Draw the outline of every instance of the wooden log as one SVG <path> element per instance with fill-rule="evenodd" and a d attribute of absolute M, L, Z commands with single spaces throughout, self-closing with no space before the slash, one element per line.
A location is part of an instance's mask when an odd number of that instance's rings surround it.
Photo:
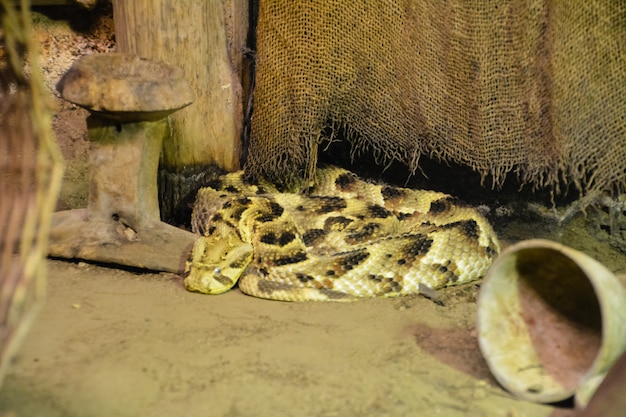
<path fill-rule="evenodd" d="M 229 44 L 235 44 L 226 37 L 225 5 L 228 10 L 229 21 L 235 22 L 234 16 L 241 14 L 242 10 L 235 10 L 234 0 L 229 1 L 225 4 L 220 0 L 189 0 L 182 3 L 175 0 L 113 0 L 117 50 L 167 62 L 182 67 L 197 95 L 193 105 L 173 116 L 174 133 L 164 146 L 163 162 L 165 166 L 175 166 L 202 164 L 213 162 L 228 170 L 239 169 L 240 136 L 243 114 L 242 110 L 241 85 L 229 55 L 231 51 L 237 51 L 236 45 L 229 50 Z M 236 24 L 242 24 L 246 20 L 238 19 Z M 233 60 L 240 62 L 241 58 Z"/>
<path fill-rule="evenodd" d="M 161 167 L 167 173 L 160 173 L 160 183 L 175 181 L 164 186 L 169 195 L 161 195 L 161 214 L 165 221 L 177 221 L 177 206 L 199 187 L 198 175 L 207 165 L 214 164 L 230 172 L 240 169 L 241 147 L 241 136 L 243 121 L 241 75 L 244 70 L 242 52 L 246 41 L 248 13 L 247 0 L 188 0 L 184 2 L 173 0 L 113 0 L 116 43 L 118 52 L 132 53 L 147 58 L 161 60 L 181 67 L 197 95 L 194 104 L 172 115 L 172 131 L 170 136 L 164 140 Z"/>

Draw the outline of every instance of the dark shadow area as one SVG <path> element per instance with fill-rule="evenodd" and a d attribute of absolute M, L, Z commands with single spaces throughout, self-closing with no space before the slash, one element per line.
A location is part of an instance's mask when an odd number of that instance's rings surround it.
<path fill-rule="evenodd" d="M 485 204 L 492 207 L 507 202 L 518 201 L 526 203 L 530 201 L 549 206 L 565 206 L 581 197 L 575 187 L 563 183 L 559 185 L 560 193 L 556 194 L 549 188 L 533 189 L 533 184 L 522 184 L 512 169 L 501 188 L 492 188 L 493 178 L 488 176 L 481 182 L 481 175 L 469 167 L 454 163 L 430 158 L 425 154 L 420 157 L 418 169 L 413 176 L 408 167 L 402 163 L 394 162 L 384 165 L 368 151 L 352 152 L 352 144 L 341 131 L 334 130 L 333 143 L 324 142 L 320 146 L 319 162 L 338 165 L 351 170 L 363 177 L 386 182 L 399 186 L 421 189 L 428 189 L 443 192 L 454 196 L 471 205 Z"/>
<path fill-rule="evenodd" d="M 196 196 L 199 189 L 208 185 L 227 172 L 214 164 L 208 165 L 199 165 L 168 169 L 160 166 L 157 176 L 160 212 L 161 220 L 169 224 L 189 230 L 191 230 L 191 217 Z"/>
<path fill-rule="evenodd" d="M 476 379 L 484 381 L 493 386 L 500 386 L 489 370 L 480 350 L 474 329 L 451 328 L 447 329 L 441 329 L 418 323 L 409 327 L 408 332 L 414 335 L 417 344 L 437 360 L 462 372 Z M 551 417 L 575 417 L 574 402 L 573 398 L 550 404 L 555 409 Z"/>
<path fill-rule="evenodd" d="M 453 328 L 441 328 L 431 327 L 423 323 L 416 323 L 408 329 L 409 333 L 413 335 L 418 345 L 440 362 L 452 367 L 476 379 L 487 381 L 490 384 L 495 386 L 499 384 L 491 374 L 488 367 L 481 354 L 473 329 Z"/>
<path fill-rule="evenodd" d="M 62 20 L 67 21 L 72 29 L 79 33 L 91 32 L 101 16 L 112 16 L 113 12 L 111 1 L 99 1 L 97 6 L 90 10 L 77 6 L 70 5 L 64 6 L 36 6 L 32 7 L 33 11 L 41 14 L 54 21 Z"/>

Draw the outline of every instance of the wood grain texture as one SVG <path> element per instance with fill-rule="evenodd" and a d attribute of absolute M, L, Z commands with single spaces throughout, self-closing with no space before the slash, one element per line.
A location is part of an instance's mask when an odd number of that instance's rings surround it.
<path fill-rule="evenodd" d="M 241 71 L 241 51 L 245 43 L 245 35 L 247 28 L 247 3 L 240 0 L 190 0 L 183 3 L 172 0 L 113 0 L 115 28 L 118 51 L 137 54 L 142 57 L 161 60 L 182 67 L 196 94 L 196 101 L 190 106 L 172 115 L 172 133 L 165 139 L 161 163 L 166 168 L 173 168 L 214 163 L 229 171 L 239 169 L 241 132 L 243 122 L 241 83 L 237 72 Z"/>

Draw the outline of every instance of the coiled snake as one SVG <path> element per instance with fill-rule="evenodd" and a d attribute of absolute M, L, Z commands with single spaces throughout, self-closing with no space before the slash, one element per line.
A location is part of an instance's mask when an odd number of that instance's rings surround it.
<path fill-rule="evenodd" d="M 305 194 L 281 193 L 272 184 L 262 181 L 255 184 L 246 182 L 242 172 L 226 174 L 210 187 L 201 189 L 197 195 L 192 216 L 192 229 L 203 236 L 196 241 L 188 262 L 185 285 L 188 290 L 211 294 L 219 294 L 231 288 L 238 282 L 241 292 L 263 298 L 290 301 L 317 300 L 339 301 L 378 296 L 390 297 L 418 292 L 421 285 L 436 289 L 444 286 L 476 280 L 484 274 L 499 250 L 497 237 L 486 219 L 475 209 L 458 203 L 453 197 L 439 192 L 409 189 L 371 183 L 344 169 L 328 166 L 317 169 L 315 183 Z"/>

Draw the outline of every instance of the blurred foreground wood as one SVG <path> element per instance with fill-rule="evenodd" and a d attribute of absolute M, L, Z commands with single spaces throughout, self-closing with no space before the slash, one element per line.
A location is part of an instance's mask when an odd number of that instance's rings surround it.
<path fill-rule="evenodd" d="M 51 115 L 46 99 L 47 95 L 40 75 L 37 50 L 31 28 L 30 1 L 22 0 L 17 10 L 10 0 L 0 0 L 0 26 L 2 34 L 0 38 L 0 387 L 7 371 L 34 319 L 43 304 L 46 286 L 46 257 L 51 216 L 60 188 L 63 169 L 63 161 L 50 127 Z M 27 62 L 32 70 L 25 73 Z"/>

